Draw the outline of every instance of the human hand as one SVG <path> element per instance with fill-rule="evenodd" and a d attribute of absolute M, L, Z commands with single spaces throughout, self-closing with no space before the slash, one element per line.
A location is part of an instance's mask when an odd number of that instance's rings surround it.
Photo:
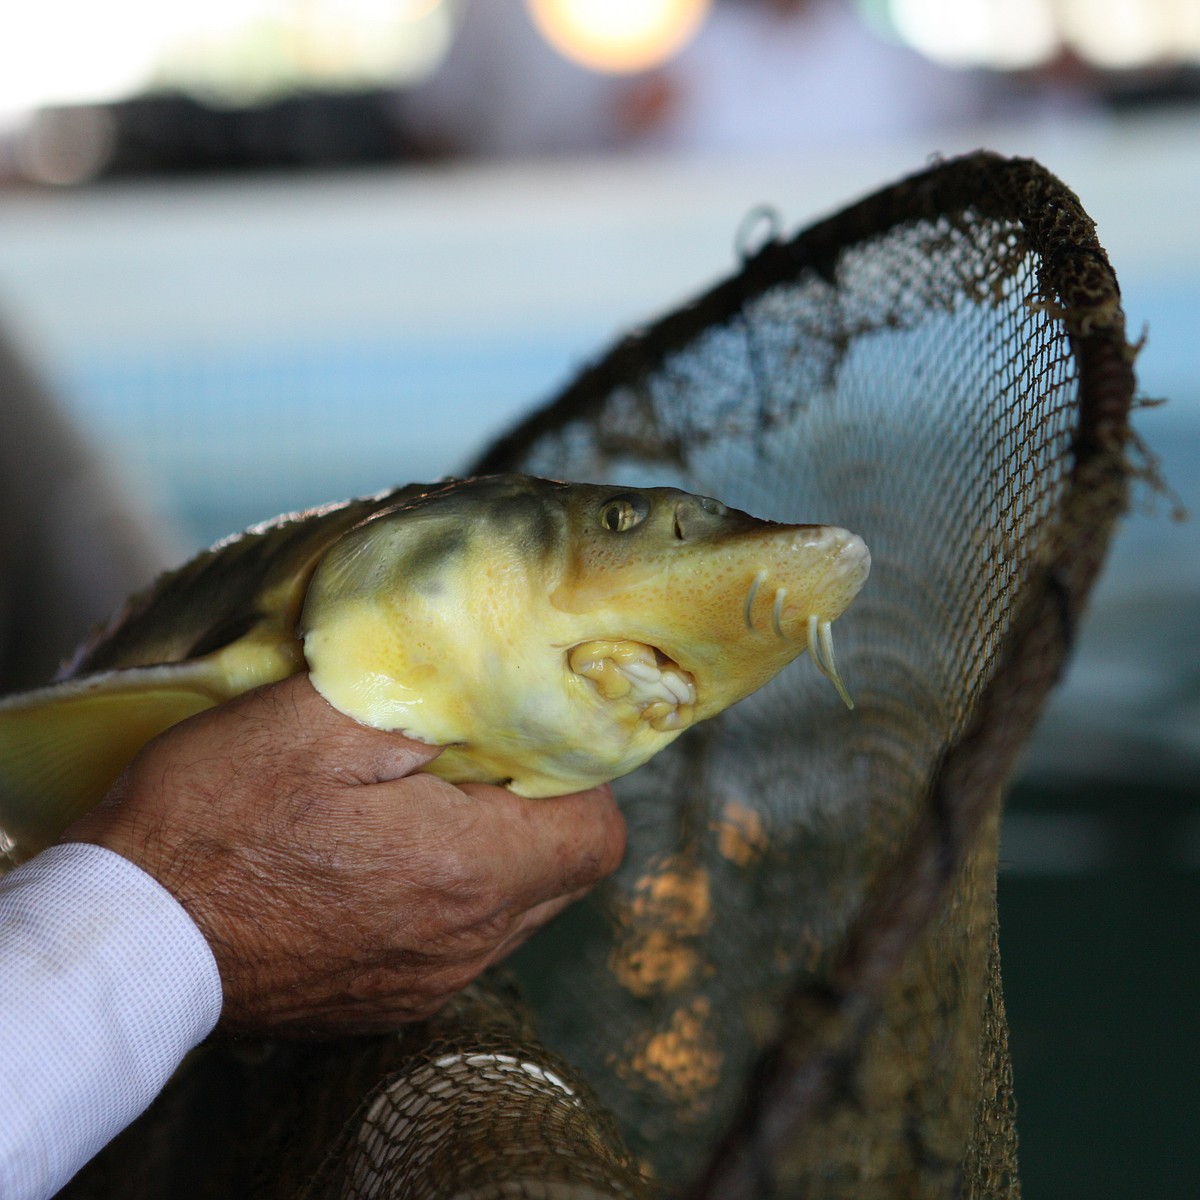
<path fill-rule="evenodd" d="M 359 724 L 327 704 L 302 674 L 245 695 L 184 722 L 148 744 L 114 786 L 104 803 L 68 830 L 63 840 L 92 842 L 119 852 L 159 880 L 186 907 L 214 950 L 224 990 L 222 1029 L 304 1036 L 327 1036 L 384 1030 L 427 1016 L 618 865 L 624 848 L 624 824 L 607 787 L 558 798 L 529 800 L 490 785 L 453 785 L 420 771 L 439 749 Z"/>

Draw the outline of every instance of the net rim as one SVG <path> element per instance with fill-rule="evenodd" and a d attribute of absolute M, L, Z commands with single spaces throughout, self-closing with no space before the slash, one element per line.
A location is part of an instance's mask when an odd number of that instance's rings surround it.
<path fill-rule="evenodd" d="M 799 987 L 789 1001 L 793 1011 L 820 1012 L 804 1047 L 780 1042 L 763 1054 L 740 1113 L 688 1195 L 693 1198 L 759 1196 L 766 1163 L 775 1159 L 843 1082 L 910 950 L 934 918 L 956 874 L 1000 808 L 1002 790 L 1045 699 L 1069 656 L 1076 627 L 1134 473 L 1128 453 L 1136 348 L 1127 344 L 1118 283 L 1094 226 L 1074 193 L 1038 162 L 983 151 L 936 163 L 782 240 L 770 240 L 733 275 L 674 312 L 616 344 L 553 399 L 496 442 L 473 464 L 476 474 L 508 469 L 541 439 L 595 415 L 615 390 L 637 386 L 705 329 L 728 323 L 755 297 L 808 271 L 836 289 L 842 255 L 911 223 L 939 221 L 965 229 L 985 219 L 1009 224 L 1020 230 L 1024 251 L 1036 261 L 1037 303 L 1061 322 L 1077 367 L 1076 411 L 1057 527 L 1072 535 L 1054 540 L 1028 580 L 996 664 L 961 732 L 947 744 L 929 783 L 915 829 L 863 911 L 832 978 L 815 993 L 811 985 Z"/>
<path fill-rule="evenodd" d="M 1040 283 L 1043 293 L 1063 316 L 1080 369 L 1080 421 L 1076 447 L 1079 457 L 1125 447 L 1127 419 L 1133 396 L 1133 349 L 1125 341 L 1125 322 L 1115 273 L 1077 196 L 1036 160 L 981 151 L 938 162 L 799 231 L 787 240 L 770 239 L 730 277 L 639 331 L 620 339 L 553 398 L 492 443 L 471 465 L 468 475 L 501 472 L 540 438 L 595 410 L 614 389 L 635 385 L 706 328 L 727 322 L 750 301 L 807 269 L 835 286 L 838 260 L 847 250 L 911 222 L 969 215 L 1017 221 L 1042 264 Z"/>

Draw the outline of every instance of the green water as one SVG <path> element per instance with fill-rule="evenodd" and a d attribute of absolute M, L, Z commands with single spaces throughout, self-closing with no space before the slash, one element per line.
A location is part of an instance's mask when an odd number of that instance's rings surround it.
<path fill-rule="evenodd" d="M 1023 1190 L 1028 1200 L 1112 1197 L 1173 1200 L 1200 1195 L 1200 935 L 1200 789 L 1187 787 L 1140 789 L 1110 783 L 1056 788 L 1020 786 L 1008 804 L 1016 827 L 1026 826 L 1000 875 L 1002 963 L 1012 1040 Z M 1040 824 L 1045 835 L 1040 846 L 1028 837 Z"/>

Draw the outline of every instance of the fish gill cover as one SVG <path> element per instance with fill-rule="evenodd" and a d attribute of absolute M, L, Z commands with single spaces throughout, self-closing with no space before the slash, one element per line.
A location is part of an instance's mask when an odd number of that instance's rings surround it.
<path fill-rule="evenodd" d="M 343 1045 L 274 1047 L 260 1058 L 212 1050 L 66 1194 L 197 1195 L 196 1155 L 203 1155 L 206 1195 L 365 1197 L 529 1196 L 534 1197 L 1012 1197 L 1018 1195 L 1015 1118 L 996 936 L 995 886 L 1002 786 L 1062 664 L 1132 473 L 1127 419 L 1134 379 L 1115 277 L 1076 196 L 1036 163 L 981 154 L 933 166 L 786 240 L 770 240 L 726 283 L 616 347 L 484 457 L 474 469 L 683 487 L 779 521 L 828 521 L 860 531 L 873 551 L 872 584 L 839 624 L 838 661 L 858 705 L 851 713 L 815 671 L 788 671 L 743 704 L 693 730 L 616 788 L 630 823 L 630 848 L 621 872 L 532 943 L 517 962 L 524 998 L 496 977 L 470 990 L 429 1025 Z"/>

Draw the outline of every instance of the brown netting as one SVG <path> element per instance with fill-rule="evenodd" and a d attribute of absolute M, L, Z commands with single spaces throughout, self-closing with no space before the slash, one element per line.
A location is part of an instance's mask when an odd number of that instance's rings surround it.
<path fill-rule="evenodd" d="M 937 166 L 750 258 L 736 277 L 615 349 L 476 466 L 631 484 L 672 483 L 776 520 L 839 523 L 863 534 L 873 553 L 872 579 L 836 630 L 839 664 L 858 705 L 851 713 L 805 659 L 724 717 L 691 730 L 668 752 L 617 786 L 631 828 L 628 859 L 616 878 L 546 932 L 518 961 L 539 1037 L 506 992 L 478 988 L 430 1027 L 342 1046 L 272 1048 L 260 1064 L 214 1049 L 77 1183 L 80 1196 L 137 1180 L 132 1195 L 194 1195 L 207 1171 L 218 1195 L 337 1197 L 634 1197 L 661 1190 L 699 1197 L 1016 1197 L 1014 1105 L 999 970 L 994 887 L 1001 790 L 1064 656 L 1126 490 L 1132 367 L 1115 278 L 1076 197 L 1037 164 L 982 154 Z"/>

